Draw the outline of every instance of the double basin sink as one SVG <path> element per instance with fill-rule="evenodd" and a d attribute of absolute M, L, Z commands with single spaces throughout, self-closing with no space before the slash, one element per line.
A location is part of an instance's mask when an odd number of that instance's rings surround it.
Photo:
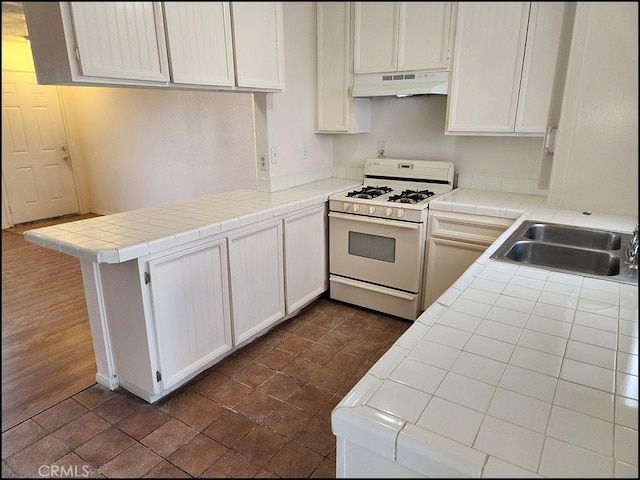
<path fill-rule="evenodd" d="M 625 252 L 632 235 L 620 232 L 614 232 L 542 222 L 525 221 L 501 245 L 491 257 L 496 260 L 583 275 L 638 285 L 638 269 L 632 269 L 625 262 Z"/>

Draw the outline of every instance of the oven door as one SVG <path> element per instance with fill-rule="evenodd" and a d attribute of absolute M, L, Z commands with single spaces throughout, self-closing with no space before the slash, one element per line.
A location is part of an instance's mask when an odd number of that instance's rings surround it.
<path fill-rule="evenodd" d="M 330 236 L 329 249 L 330 260 L 329 269 L 331 274 L 415 293 L 420 291 L 425 229 L 423 223 L 415 223 L 334 212 L 329 212 L 329 232 Z"/>

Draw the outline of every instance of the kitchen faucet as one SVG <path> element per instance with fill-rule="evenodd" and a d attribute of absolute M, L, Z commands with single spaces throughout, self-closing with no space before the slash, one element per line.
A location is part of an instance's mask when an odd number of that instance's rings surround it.
<path fill-rule="evenodd" d="M 626 249 L 625 259 L 627 263 L 631 269 L 638 269 L 638 260 L 639 232 L 639 228 L 638 223 L 633 232 L 633 236 L 630 240 Z"/>

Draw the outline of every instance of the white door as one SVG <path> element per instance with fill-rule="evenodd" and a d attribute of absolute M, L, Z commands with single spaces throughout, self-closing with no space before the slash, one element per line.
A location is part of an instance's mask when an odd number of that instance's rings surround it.
<path fill-rule="evenodd" d="M 80 212 L 65 129 L 63 122 L 57 87 L 38 85 L 34 73 L 2 71 L 2 173 L 8 197 L 13 223 L 16 224 Z"/>

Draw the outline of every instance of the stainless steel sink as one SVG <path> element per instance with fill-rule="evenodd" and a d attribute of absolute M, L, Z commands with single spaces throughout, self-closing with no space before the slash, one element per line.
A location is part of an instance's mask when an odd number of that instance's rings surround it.
<path fill-rule="evenodd" d="M 612 276 L 620 274 L 620 258 L 605 251 L 569 247 L 562 245 L 533 241 L 516 241 L 506 253 L 506 257 L 516 262 L 573 271 L 590 275 L 605 276 Z"/>
<path fill-rule="evenodd" d="M 495 260 L 600 278 L 638 285 L 638 270 L 630 268 L 625 262 L 624 251 L 632 235 L 625 233 L 583 228 L 543 222 L 525 221 L 504 241 L 491 257 Z"/>
<path fill-rule="evenodd" d="M 618 250 L 621 246 L 621 236 L 615 233 L 599 230 L 585 229 L 576 227 L 544 223 L 533 223 L 524 231 L 523 236 L 529 239 L 545 242 L 588 248 L 603 250 Z"/>

